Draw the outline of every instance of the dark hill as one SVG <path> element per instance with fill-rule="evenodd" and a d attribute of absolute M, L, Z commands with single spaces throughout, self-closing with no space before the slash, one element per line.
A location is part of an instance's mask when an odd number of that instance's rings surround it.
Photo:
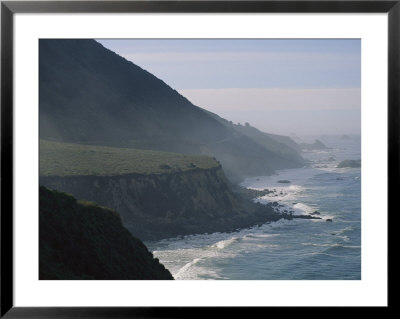
<path fill-rule="evenodd" d="M 288 161 L 280 154 L 256 142 L 250 137 L 224 125 L 201 109 L 195 106 L 173 89 L 151 74 L 104 47 L 94 40 L 47 40 L 41 39 L 39 43 L 40 138 L 68 142 L 167 151 L 215 156 L 222 164 L 228 177 L 234 180 L 247 176 L 270 174 L 274 169 L 281 168 Z M 303 162 L 294 157 L 290 162 L 290 167 L 303 166 Z"/>
<path fill-rule="evenodd" d="M 116 212 L 89 202 L 79 202 L 70 195 L 49 190 L 41 185 L 39 192 L 39 279 L 61 279 L 65 280 L 78 279 L 107 279 L 111 280 L 160 279 L 174 279 L 168 270 L 150 253 L 142 242 L 131 235 L 129 231 L 122 226 L 119 216 Z"/>
<path fill-rule="evenodd" d="M 164 143 L 182 144 L 181 139 L 187 140 L 186 148 L 197 148 L 199 143 L 226 138 L 228 133 L 200 110 L 190 104 L 187 100 L 156 77 L 104 47 L 94 40 L 40 40 L 40 137 L 67 140 L 73 142 L 97 142 L 101 144 L 120 144 L 118 146 L 126 146 L 168 148 Z"/>

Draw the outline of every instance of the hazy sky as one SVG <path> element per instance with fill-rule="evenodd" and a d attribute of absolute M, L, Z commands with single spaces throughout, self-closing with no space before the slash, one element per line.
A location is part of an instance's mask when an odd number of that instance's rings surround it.
<path fill-rule="evenodd" d="M 250 39 L 240 40 L 162 40 L 98 40 L 103 45 L 150 72 L 178 91 L 193 103 L 236 123 L 248 122 L 263 131 L 281 134 L 359 134 L 361 123 L 361 40 L 307 40 L 303 39 L 283 40 Z"/>

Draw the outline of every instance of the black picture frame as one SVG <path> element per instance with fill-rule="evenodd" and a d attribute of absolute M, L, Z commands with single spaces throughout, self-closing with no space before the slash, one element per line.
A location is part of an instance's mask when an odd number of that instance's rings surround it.
<path fill-rule="evenodd" d="M 32 308 L 14 307 L 13 298 L 13 140 L 13 21 L 15 13 L 112 13 L 135 12 L 186 13 L 240 12 L 253 13 L 259 12 L 280 13 L 388 13 L 388 19 L 388 116 L 388 189 L 389 219 L 394 212 L 394 202 L 399 184 L 399 156 L 400 130 L 398 126 L 400 103 L 400 0 L 390 1 L 359 0 L 355 1 L 231 1 L 197 1 L 192 1 L 1 1 L 1 282 L 1 317 L 12 318 L 172 318 L 189 318 L 193 316 L 227 315 L 228 310 L 237 313 L 238 309 L 217 308 L 167 307 L 158 308 L 134 307 L 64 307 L 60 308 L 42 307 Z M 251 312 L 247 309 L 239 309 L 247 318 L 254 311 L 260 311 L 266 315 L 278 308 L 252 307 Z M 306 306 L 295 310 L 297 315 L 304 313 Z M 389 296 L 388 307 L 381 307 L 388 310 L 391 304 Z M 390 244 L 390 235 L 394 233 L 389 231 L 388 244 Z M 329 310 L 335 312 L 339 307 Z"/>

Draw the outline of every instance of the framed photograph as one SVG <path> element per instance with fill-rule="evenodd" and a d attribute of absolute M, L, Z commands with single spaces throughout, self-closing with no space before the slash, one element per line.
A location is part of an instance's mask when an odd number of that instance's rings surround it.
<path fill-rule="evenodd" d="M 1 317 L 61 317 L 176 318 L 212 312 L 222 315 L 231 310 L 266 312 L 279 308 L 374 307 L 389 309 L 389 215 L 398 181 L 399 145 L 400 1 L 1 1 Z"/>

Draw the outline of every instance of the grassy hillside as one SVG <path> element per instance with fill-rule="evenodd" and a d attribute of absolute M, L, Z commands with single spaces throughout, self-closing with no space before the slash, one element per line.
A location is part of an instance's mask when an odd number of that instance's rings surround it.
<path fill-rule="evenodd" d="M 89 202 L 79 202 L 71 196 L 64 193 L 49 190 L 42 186 L 39 190 L 39 279 L 48 280 L 94 279 L 98 280 L 151 279 L 173 279 L 168 270 L 151 254 L 140 240 L 132 236 L 130 232 L 122 226 L 119 216 L 116 212 Z"/>
<path fill-rule="evenodd" d="M 218 161 L 206 156 L 194 156 L 176 153 L 109 147 L 56 142 L 43 140 L 40 140 L 40 176 L 63 176 L 84 175 L 107 176 L 137 173 L 138 174 L 159 174 L 177 171 L 186 171 L 196 169 L 206 169 L 219 166 Z"/>
<path fill-rule="evenodd" d="M 227 126 L 197 107 L 160 79 L 104 47 L 94 40 L 62 40 L 40 39 L 39 44 L 39 102 L 40 138 L 64 142 L 151 150 L 213 156 L 221 163 L 227 176 L 233 181 L 240 181 L 243 177 L 270 174 L 276 169 L 302 166 L 296 158 L 282 157 L 281 152 L 255 141 L 252 137 Z"/>

